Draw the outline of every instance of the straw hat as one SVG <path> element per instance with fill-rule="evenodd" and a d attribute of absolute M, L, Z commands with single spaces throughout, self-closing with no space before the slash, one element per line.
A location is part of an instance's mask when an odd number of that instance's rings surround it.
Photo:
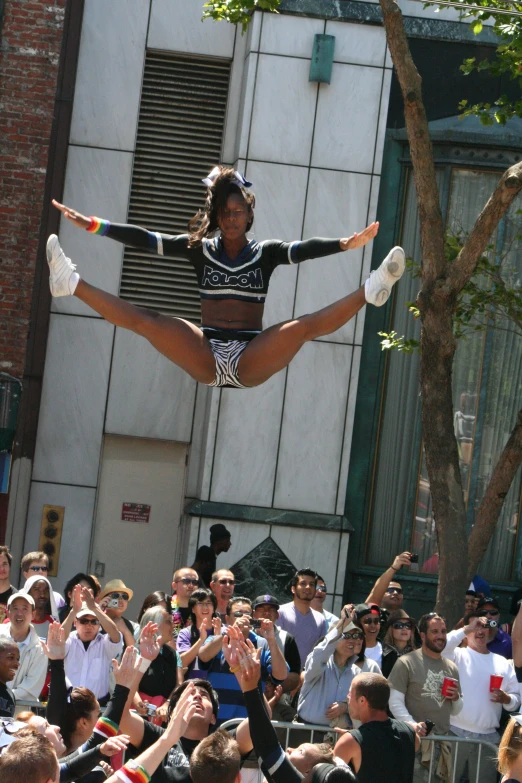
<path fill-rule="evenodd" d="M 123 592 L 129 594 L 129 600 L 131 600 L 133 596 L 133 591 L 125 585 L 123 581 L 119 579 L 113 579 L 108 582 L 102 590 L 99 597 L 100 602 L 106 595 L 115 592 Z"/>

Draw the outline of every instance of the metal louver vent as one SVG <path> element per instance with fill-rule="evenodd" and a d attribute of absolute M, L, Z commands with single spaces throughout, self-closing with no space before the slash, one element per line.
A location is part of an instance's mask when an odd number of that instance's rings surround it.
<path fill-rule="evenodd" d="M 186 233 L 188 221 L 204 203 L 204 187 L 200 181 L 220 159 L 230 75 L 230 62 L 152 52 L 148 52 L 145 65 L 129 211 L 128 222 L 167 234 Z M 139 249 L 125 247 L 120 296 L 133 304 L 153 309 L 167 315 L 180 317 L 196 322 L 200 322 L 200 303 L 195 272 L 187 260 L 178 256 L 156 256 Z"/>

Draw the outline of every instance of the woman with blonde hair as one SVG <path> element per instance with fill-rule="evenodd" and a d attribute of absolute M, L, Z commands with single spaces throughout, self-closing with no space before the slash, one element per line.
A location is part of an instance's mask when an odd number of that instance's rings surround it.
<path fill-rule="evenodd" d="M 511 718 L 505 730 L 499 745 L 498 758 L 498 770 L 503 775 L 501 783 L 522 783 L 522 720 L 517 716 Z"/>
<path fill-rule="evenodd" d="M 416 649 L 417 647 L 415 640 L 416 621 L 408 616 L 405 611 L 400 609 L 391 613 L 384 627 L 382 662 L 381 668 L 383 676 L 388 677 L 395 663 L 399 657 Z"/>

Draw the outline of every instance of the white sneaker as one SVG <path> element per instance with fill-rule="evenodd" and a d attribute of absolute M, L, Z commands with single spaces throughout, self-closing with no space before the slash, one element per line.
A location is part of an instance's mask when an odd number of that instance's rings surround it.
<path fill-rule="evenodd" d="M 366 301 L 378 307 L 384 305 L 388 299 L 393 286 L 401 277 L 405 269 L 405 255 L 404 250 L 400 247 L 394 247 L 389 253 L 378 268 L 370 273 L 369 277 L 365 283 L 365 295 Z"/>
<path fill-rule="evenodd" d="M 75 272 L 76 266 L 65 255 L 59 243 L 58 237 L 53 234 L 49 236 L 46 247 L 46 253 L 50 271 L 50 289 L 53 297 L 67 296 L 73 294 L 80 279 L 79 274 Z"/>

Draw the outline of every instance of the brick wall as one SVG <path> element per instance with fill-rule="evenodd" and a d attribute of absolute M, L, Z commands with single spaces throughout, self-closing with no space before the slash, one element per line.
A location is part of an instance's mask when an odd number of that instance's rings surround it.
<path fill-rule="evenodd" d="M 48 154 L 55 99 L 66 0 L 5 0 L 0 47 L 0 273 L 0 370 L 22 378 L 30 317 L 31 301 Z"/>

